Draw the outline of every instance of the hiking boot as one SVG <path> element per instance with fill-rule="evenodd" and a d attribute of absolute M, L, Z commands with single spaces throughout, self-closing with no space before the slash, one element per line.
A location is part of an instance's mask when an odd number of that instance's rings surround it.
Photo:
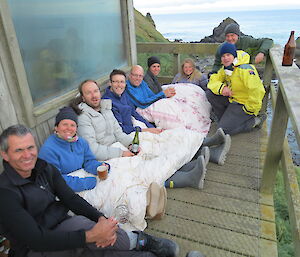
<path fill-rule="evenodd" d="M 261 129 L 265 120 L 266 120 L 267 116 L 265 113 L 261 113 L 263 114 L 259 114 L 256 118 L 255 116 L 255 121 L 254 128 L 259 129 Z"/>
<path fill-rule="evenodd" d="M 187 253 L 186 257 L 205 257 L 205 255 L 204 255 L 198 251 L 191 251 Z"/>
<path fill-rule="evenodd" d="M 141 231 L 132 231 L 137 234 L 138 234 L 138 236 L 136 250 L 143 251 L 149 251 L 153 253 L 158 257 L 177 257 L 179 254 L 179 247 L 177 243 L 171 240 L 163 238 L 159 238 L 145 233 Z"/>

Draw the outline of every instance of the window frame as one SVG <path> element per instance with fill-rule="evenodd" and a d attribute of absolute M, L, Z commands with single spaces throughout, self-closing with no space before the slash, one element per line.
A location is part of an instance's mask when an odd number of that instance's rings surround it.
<path fill-rule="evenodd" d="M 3 31 L 0 34 L 1 42 L 4 39 L 0 44 L 1 58 L 2 60 L 4 56 L 5 62 L 4 73 L 16 113 L 18 121 L 23 121 L 31 127 L 34 127 L 41 123 L 50 119 L 57 113 L 57 109 L 69 103 L 70 100 L 75 97 L 78 92 L 77 88 L 75 89 L 71 89 L 66 93 L 53 99 L 49 99 L 44 103 L 38 106 L 34 106 L 21 54 L 12 18 L 9 9 L 8 0 L 0 1 L 0 29 Z M 134 22 L 134 9 L 132 0 L 119 0 L 121 8 L 122 25 L 125 47 L 125 53 L 128 65 L 121 67 L 125 72 L 129 71 L 130 67 L 137 62 L 136 51 L 136 44 Z M 109 80 L 109 74 L 106 74 L 96 79 L 96 80 L 103 89 L 104 85 Z"/>

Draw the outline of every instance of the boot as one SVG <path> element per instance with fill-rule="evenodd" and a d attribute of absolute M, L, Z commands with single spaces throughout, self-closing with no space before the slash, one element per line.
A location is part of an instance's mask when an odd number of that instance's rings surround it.
<path fill-rule="evenodd" d="M 205 257 L 205 255 L 204 255 L 198 251 L 191 251 L 187 253 L 186 257 Z"/>
<path fill-rule="evenodd" d="M 219 165 L 224 165 L 227 155 L 231 145 L 231 139 L 230 135 L 227 134 L 225 137 L 224 143 L 218 146 L 213 146 L 209 148 L 210 150 L 210 161 Z"/>
<path fill-rule="evenodd" d="M 174 241 L 167 239 L 163 238 L 159 238 L 145 233 L 141 231 L 132 231 L 137 234 L 138 234 L 137 244 L 136 246 L 136 250 L 141 251 L 149 251 L 155 254 L 156 256 L 161 257 L 177 257 L 179 254 L 179 248 L 178 244 Z"/>
<path fill-rule="evenodd" d="M 146 218 L 149 219 L 161 219 L 164 215 L 166 207 L 167 199 L 167 192 L 165 187 L 162 187 L 157 184 L 158 183 L 152 182 L 150 185 L 148 190 L 146 194 L 146 200 L 147 204 L 146 209 Z"/>
<path fill-rule="evenodd" d="M 206 173 L 206 167 L 204 158 L 201 154 L 197 159 L 191 162 L 192 165 L 193 163 L 193 168 L 189 171 L 183 171 L 179 170 L 175 172 L 173 176 L 172 176 L 165 182 L 165 186 L 168 188 L 176 188 L 189 187 L 193 187 L 198 189 L 202 189 L 204 185 L 204 180 Z"/>
<path fill-rule="evenodd" d="M 219 145 L 223 143 L 224 143 L 225 139 L 225 134 L 222 128 L 219 128 L 213 136 L 209 137 L 205 137 L 203 141 L 202 146 L 207 146 L 211 147 L 209 146 Z"/>
<path fill-rule="evenodd" d="M 201 148 L 201 155 L 202 155 L 204 156 L 205 164 L 206 167 L 210 159 L 210 150 L 208 146 L 205 146 Z"/>

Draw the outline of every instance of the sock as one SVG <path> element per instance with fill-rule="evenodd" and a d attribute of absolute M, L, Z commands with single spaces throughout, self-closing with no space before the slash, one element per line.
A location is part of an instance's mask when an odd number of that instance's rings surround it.
<path fill-rule="evenodd" d="M 129 250 L 135 249 L 137 244 L 138 234 L 134 233 L 131 231 L 125 231 L 127 234 L 130 242 L 130 246 Z M 140 245 L 140 243 L 142 244 L 143 242 L 139 242 Z"/>

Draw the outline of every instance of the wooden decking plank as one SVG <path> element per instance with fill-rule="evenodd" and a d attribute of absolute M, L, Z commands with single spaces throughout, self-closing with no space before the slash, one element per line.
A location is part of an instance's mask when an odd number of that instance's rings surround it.
<path fill-rule="evenodd" d="M 218 171 L 210 170 L 209 172 L 208 170 L 206 177 L 206 181 L 211 181 L 228 184 L 232 184 L 241 187 L 258 190 L 260 185 L 260 179 L 254 177 L 244 176 L 239 176 L 226 173 L 226 170 Z"/>
<path fill-rule="evenodd" d="M 203 190 L 204 192 L 216 195 L 224 196 L 232 198 L 251 202 L 256 203 L 258 203 L 259 199 L 259 192 L 255 190 L 241 187 L 234 186 L 212 181 L 206 180 L 205 185 Z"/>
<path fill-rule="evenodd" d="M 210 194 L 201 190 L 201 193 L 196 192 L 199 190 L 188 188 L 182 188 L 178 189 L 168 189 L 167 192 L 168 196 L 168 200 L 171 199 L 176 199 L 177 201 L 181 201 L 212 209 L 223 210 L 226 212 L 235 213 L 240 215 L 247 216 L 255 218 L 260 218 L 260 213 L 258 203 L 248 202 L 243 200 L 230 198 L 223 196 Z"/>
<path fill-rule="evenodd" d="M 196 242 L 208 245 L 231 252 L 240 254 L 240 256 L 258 256 L 258 248 L 259 242 L 258 237 L 254 236 L 247 235 L 224 229 L 193 221 L 183 219 L 179 217 L 175 216 L 166 215 L 166 217 L 159 221 L 151 221 L 151 230 L 159 231 L 163 233 L 172 235 L 176 237 L 185 239 L 192 242 Z"/>

